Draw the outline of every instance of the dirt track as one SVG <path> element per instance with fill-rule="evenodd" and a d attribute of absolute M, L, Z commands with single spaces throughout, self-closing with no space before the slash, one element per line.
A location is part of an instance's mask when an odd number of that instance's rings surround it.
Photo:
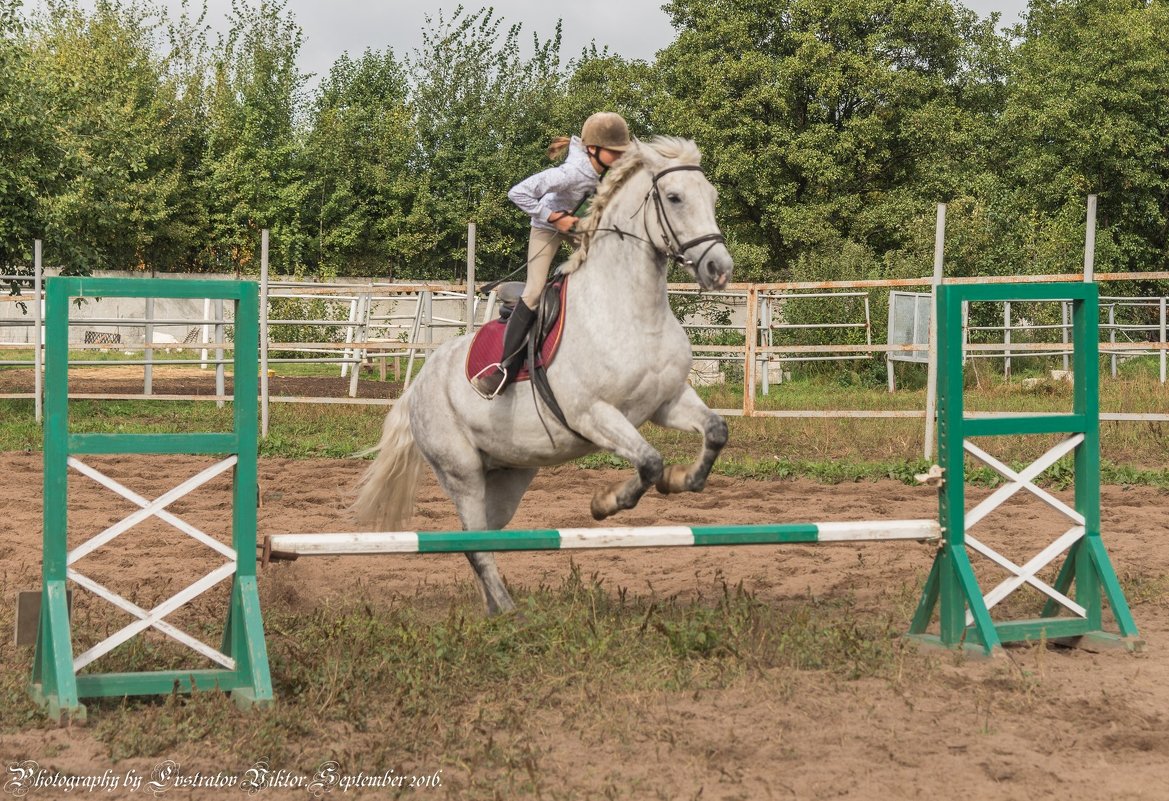
<path fill-rule="evenodd" d="M 988 662 L 941 661 L 931 683 L 909 686 L 801 674 L 794 695 L 789 679 L 663 699 L 661 704 L 629 710 L 646 736 L 612 742 L 601 731 L 586 739 L 558 727 L 555 717 L 531 723 L 545 750 L 539 768 L 564 797 L 603 797 L 611 785 L 619 798 L 852 799 L 1167 799 L 1169 791 L 1169 620 L 1163 590 L 1153 604 L 1133 598 L 1136 620 L 1150 646 L 1144 655 L 1013 648 L 1007 658 Z M 897 592 L 915 593 L 933 555 L 926 544 L 886 544 L 583 552 L 571 555 L 586 576 L 596 571 L 610 588 L 687 597 L 740 581 L 765 602 L 854 595 L 861 610 L 886 611 Z M 936 509 L 931 491 L 887 482 L 825 486 L 806 481 L 755 482 L 716 477 L 704 494 L 665 499 L 651 493 L 619 526 L 930 517 Z M 470 573 L 462 556 L 303 559 L 260 576 L 290 588 L 282 602 L 307 609 L 345 594 L 357 577 L 383 595 L 441 607 L 453 592 L 467 592 Z M 348 460 L 262 461 L 260 533 L 357 530 L 343 494 L 364 466 Z M 1169 495 L 1153 488 L 1104 488 L 1104 531 L 1117 571 L 1126 582 L 1164 583 L 1169 572 L 1166 519 Z M 90 575 L 124 589 L 146 607 L 174 592 L 180 566 L 202 559 L 205 550 L 160 525 L 146 524 L 124 535 L 110 553 L 90 557 Z M 34 587 L 39 563 L 40 454 L 0 453 L 0 470 L 9 478 L 0 508 L 0 571 L 4 576 L 4 605 L 11 605 L 16 590 Z M 512 525 L 521 528 L 592 525 L 587 502 L 594 487 L 618 474 L 564 467 L 539 476 Z M 146 760 L 113 764 L 87 728 L 34 730 L 0 736 L 3 759 L 36 759 L 79 774 L 152 767 Z M 1020 563 L 1064 530 L 1057 514 L 1032 499 L 1013 501 L 984 536 Z M 193 457 L 129 457 L 91 461 L 147 497 L 154 497 L 211 462 Z M 73 539 L 89 536 L 133 509 L 75 474 L 70 483 Z M 516 590 L 557 581 L 569 568 L 568 554 L 502 554 L 501 570 Z M 218 479 L 172 510 L 214 532 L 227 530 L 226 479 Z M 452 507 L 429 477 L 421 490 L 417 529 L 457 529 Z M 17 661 L 8 642 L 3 647 L 5 670 Z M 682 732 L 665 743 L 656 732 Z"/>

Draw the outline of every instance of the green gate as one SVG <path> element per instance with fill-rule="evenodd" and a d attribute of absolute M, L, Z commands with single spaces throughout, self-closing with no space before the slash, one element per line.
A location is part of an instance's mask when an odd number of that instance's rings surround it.
<path fill-rule="evenodd" d="M 271 702 L 272 692 L 256 582 L 257 395 L 258 299 L 256 283 L 234 281 L 73 278 L 48 278 L 46 285 L 43 575 L 37 639 L 30 691 L 51 717 L 85 719 L 83 698 L 153 694 L 216 688 L 230 692 L 240 705 Z M 69 303 L 79 297 L 208 298 L 235 301 L 235 322 L 233 431 L 226 433 L 142 434 L 70 434 L 68 416 Z M 149 611 L 143 609 L 79 572 L 79 560 L 151 515 L 158 517 L 222 555 L 224 564 Z M 150 502 L 76 458 L 94 454 L 219 454 L 224 459 Z M 96 659 L 148 628 L 154 628 L 218 664 L 217 668 L 126 673 L 80 672 Z M 70 551 L 67 542 L 67 481 L 70 467 L 91 478 L 140 507 L 133 513 Z M 227 470 L 233 470 L 232 545 L 222 544 L 165 510 L 176 499 Z M 66 580 L 71 581 L 132 615 L 136 620 L 83 653 L 74 655 Z M 218 651 L 166 622 L 165 617 L 203 592 L 229 578 L 232 582 L 229 609 Z"/>
<path fill-rule="evenodd" d="M 1136 648 L 1138 632 L 1100 535 L 1098 291 L 1094 283 L 1046 283 L 1042 284 L 946 285 L 939 287 L 935 312 L 938 320 L 938 406 L 939 460 L 944 476 L 939 493 L 939 517 L 943 538 L 911 626 L 910 636 L 926 642 L 993 653 L 1003 642 L 1084 638 Z M 1070 301 L 1073 307 L 1074 399 L 1071 414 L 965 415 L 963 401 L 963 302 Z M 968 533 L 970 529 L 1019 490 L 1027 490 L 1068 517 L 1073 526 L 1023 566 L 1016 564 Z M 975 445 L 969 437 L 1063 434 L 1066 438 L 1024 470 L 1016 472 Z M 968 511 L 965 505 L 965 455 L 969 453 L 1008 479 L 991 496 Z M 1038 618 L 997 622 L 991 619 L 990 609 L 1025 584 L 1047 595 L 1047 602 Z M 1075 482 L 1074 509 L 1031 482 L 1067 454 L 1074 454 Z M 980 553 L 1013 575 L 984 595 L 974 573 L 968 552 Z M 1052 585 L 1046 582 L 1037 573 L 1066 551 L 1067 555 Z M 1102 600 L 1106 598 L 1119 634 L 1104 631 Z M 939 609 L 939 634 L 926 634 L 934 609 Z M 1075 599 L 1067 595 L 1074 582 Z"/>

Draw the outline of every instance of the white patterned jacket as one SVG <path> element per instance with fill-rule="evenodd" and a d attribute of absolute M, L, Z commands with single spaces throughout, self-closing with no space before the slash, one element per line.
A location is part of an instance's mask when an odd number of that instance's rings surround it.
<path fill-rule="evenodd" d="M 514 186 L 508 192 L 509 199 L 532 218 L 532 227 L 548 230 L 556 230 L 555 226 L 548 222 L 548 216 L 557 211 L 572 211 L 588 196 L 594 192 L 598 182 L 598 176 L 579 137 L 574 135 L 570 140 L 567 158 L 563 163 L 535 174 Z"/>

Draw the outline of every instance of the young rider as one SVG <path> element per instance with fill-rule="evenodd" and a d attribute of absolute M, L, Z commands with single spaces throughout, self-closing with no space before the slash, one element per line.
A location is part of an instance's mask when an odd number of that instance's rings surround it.
<path fill-rule="evenodd" d="M 612 112 L 597 112 L 585 121 L 579 137 L 560 137 L 552 141 L 547 151 L 549 158 L 556 159 L 567 150 L 569 154 L 563 164 L 543 170 L 511 188 L 508 198 L 531 217 L 531 224 L 525 288 L 508 321 L 503 340 L 503 355 L 501 361 L 475 379 L 475 387 L 485 397 L 492 398 L 505 390 L 515 379 L 524 359 L 524 339 L 535 318 L 535 310 L 552 262 L 562 243 L 573 241 L 570 231 L 579 220 L 573 213 L 594 191 L 599 180 L 631 144 L 627 123 L 620 115 Z"/>

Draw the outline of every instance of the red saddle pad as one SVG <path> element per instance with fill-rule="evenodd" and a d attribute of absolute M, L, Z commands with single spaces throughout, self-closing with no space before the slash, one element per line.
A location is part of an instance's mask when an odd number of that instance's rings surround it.
<path fill-rule="evenodd" d="M 476 333 L 469 349 L 466 364 L 466 378 L 470 380 L 489 365 L 497 363 L 501 360 L 504 334 L 507 321 L 495 319 L 481 327 Z M 558 348 L 566 316 L 567 307 L 566 298 L 568 281 L 566 277 L 560 284 L 560 313 L 552 329 L 543 344 L 537 358 L 538 364 L 545 367 L 551 364 Z M 530 374 L 526 362 L 517 375 L 518 381 L 529 380 Z"/>

